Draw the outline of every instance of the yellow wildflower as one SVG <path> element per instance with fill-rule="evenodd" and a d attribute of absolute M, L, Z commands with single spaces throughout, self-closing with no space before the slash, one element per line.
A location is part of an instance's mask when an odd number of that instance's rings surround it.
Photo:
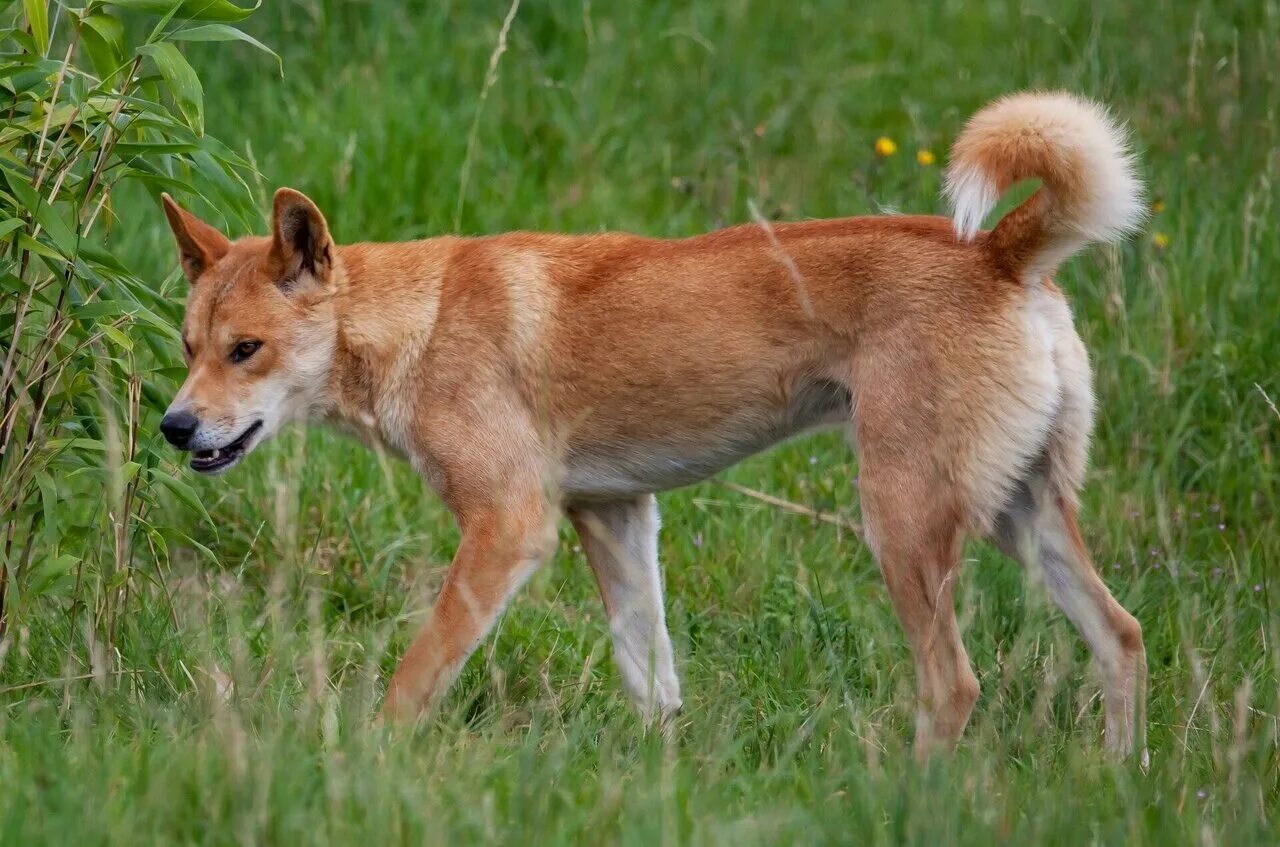
<path fill-rule="evenodd" d="M 1167 248 L 1171 242 L 1170 236 L 1166 233 L 1161 231 L 1153 232 L 1152 241 L 1157 248 L 1162 250 Z"/>
<path fill-rule="evenodd" d="M 897 151 L 897 144 L 891 139 L 882 135 L 875 143 L 875 150 L 876 154 L 882 157 L 888 157 L 894 155 Z"/>
<path fill-rule="evenodd" d="M 1162 199 L 1156 198 L 1151 204 L 1150 210 L 1154 214 L 1158 214 L 1164 211 L 1165 207 L 1165 203 Z"/>
<path fill-rule="evenodd" d="M 916 155 L 916 159 L 919 165 L 924 166 L 930 166 L 934 164 L 936 160 L 936 158 L 933 152 L 927 149 L 919 149 Z"/>

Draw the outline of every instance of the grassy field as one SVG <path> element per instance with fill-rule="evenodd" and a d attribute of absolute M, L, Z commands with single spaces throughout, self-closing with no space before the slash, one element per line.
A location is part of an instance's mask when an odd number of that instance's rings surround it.
<path fill-rule="evenodd" d="M 163 559 L 139 553 L 110 651 L 71 608 L 23 617 L 0 649 L 0 844 L 576 843 L 581 844 L 1273 844 L 1280 840 L 1280 620 L 1271 606 L 1280 546 L 1280 246 L 1275 221 L 1280 191 L 1280 7 L 1269 0 L 1081 4 L 1048 0 L 900 4 L 527 1 L 517 12 L 491 88 L 485 82 L 507 3 L 275 0 L 245 23 L 284 63 L 239 45 L 191 45 L 187 55 L 203 76 L 208 130 L 257 163 L 263 210 L 276 185 L 298 186 L 322 205 L 340 242 L 521 228 L 682 235 L 751 219 L 751 206 L 783 220 L 901 210 L 940 213 L 940 166 L 962 120 L 985 101 L 1016 88 L 1063 87 L 1103 99 L 1131 124 L 1154 202 L 1149 230 L 1121 248 L 1086 252 L 1061 272 L 1095 363 L 1100 412 L 1084 525 L 1107 583 L 1144 626 L 1151 672 L 1148 769 L 1101 754 L 1101 707 L 1083 644 L 1017 568 L 985 545 L 971 544 L 958 604 L 983 695 L 956 756 L 919 767 L 911 758 L 911 662 L 872 558 L 849 530 L 767 506 L 724 481 L 857 520 L 856 459 L 835 433 L 797 441 L 699 486 L 663 495 L 662 556 L 686 708 L 671 741 L 644 734 L 622 695 L 595 586 L 571 532 L 469 664 L 437 720 L 413 733 L 371 727 L 383 683 L 425 613 L 458 538 L 447 514 L 406 467 L 331 432 L 290 432 L 221 480 L 193 480 L 208 516 L 177 498 L 164 508 L 197 542 Z M 118 197 L 116 244 L 182 298 L 172 247 L 156 200 L 139 191 Z M 881 135 L 897 143 L 894 156 L 873 152 Z"/>

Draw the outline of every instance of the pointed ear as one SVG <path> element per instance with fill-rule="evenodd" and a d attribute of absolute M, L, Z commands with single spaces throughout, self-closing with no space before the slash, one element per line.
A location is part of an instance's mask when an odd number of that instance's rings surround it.
<path fill-rule="evenodd" d="M 230 241 L 218 230 L 182 208 L 166 193 L 161 194 L 165 214 L 177 242 L 182 269 L 190 283 L 194 284 L 201 275 L 226 254 L 231 245 Z"/>
<path fill-rule="evenodd" d="M 282 273 L 279 284 L 286 293 L 308 275 L 322 285 L 329 283 L 333 265 L 334 245 L 325 220 L 318 207 L 302 193 L 288 188 L 281 188 L 274 194 L 273 211 L 273 254 L 280 263 Z"/>

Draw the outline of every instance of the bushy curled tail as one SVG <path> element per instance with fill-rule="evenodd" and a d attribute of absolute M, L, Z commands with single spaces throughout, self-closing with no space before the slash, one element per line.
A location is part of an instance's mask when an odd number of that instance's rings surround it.
<path fill-rule="evenodd" d="M 1127 147 L 1127 132 L 1101 105 L 1070 94 L 1029 92 L 1005 96 L 982 109 L 971 118 L 954 145 L 946 175 L 945 192 L 952 206 L 956 231 L 961 240 L 972 240 L 1003 192 L 1023 179 L 1039 178 L 1041 189 L 998 222 L 987 243 L 1027 280 L 1036 282 L 1087 243 L 1115 241 L 1138 228 L 1145 216 L 1142 185 L 1135 172 L 1135 162 Z"/>

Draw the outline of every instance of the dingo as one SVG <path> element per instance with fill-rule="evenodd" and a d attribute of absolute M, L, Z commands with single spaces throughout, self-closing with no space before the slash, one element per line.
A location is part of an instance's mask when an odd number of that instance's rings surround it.
<path fill-rule="evenodd" d="M 1089 364 L 1066 300 L 1049 275 L 1087 243 L 1113 241 L 1136 228 L 1145 213 L 1124 132 L 1101 107 L 1069 95 L 1030 93 L 1000 99 L 974 116 L 955 144 L 945 184 L 955 217 L 893 216 L 739 226 L 688 239 L 660 240 L 625 234 L 569 235 L 518 233 L 476 238 L 442 237 L 401 244 L 335 244 L 319 208 L 296 190 L 275 193 L 271 236 L 232 240 L 163 197 L 190 289 L 182 335 L 189 374 L 160 425 L 202 474 L 225 471 L 291 420 L 321 417 L 340 422 L 408 459 L 455 514 L 463 536 L 432 613 L 389 683 L 383 715 L 413 718 L 438 698 L 554 541 L 554 520 L 562 508 L 576 528 L 604 599 L 623 684 L 646 718 L 667 718 L 682 704 L 663 608 L 655 492 L 693 483 L 797 433 L 821 426 L 844 426 L 860 457 L 860 488 L 866 533 L 914 655 L 918 689 L 917 751 L 953 745 L 980 694 L 953 613 L 953 588 L 965 536 L 985 536 L 1026 567 L 1040 569 L 1049 592 L 1091 646 L 1105 691 L 1105 740 L 1114 751 L 1131 750 L 1145 692 L 1145 657 L 1139 623 L 1115 601 L 1091 564 L 1077 525 L 1077 492 L 1084 478 L 1094 407 Z M 1040 179 L 1043 187 L 987 231 L 979 228 L 1004 190 L 1026 177 Z"/>

